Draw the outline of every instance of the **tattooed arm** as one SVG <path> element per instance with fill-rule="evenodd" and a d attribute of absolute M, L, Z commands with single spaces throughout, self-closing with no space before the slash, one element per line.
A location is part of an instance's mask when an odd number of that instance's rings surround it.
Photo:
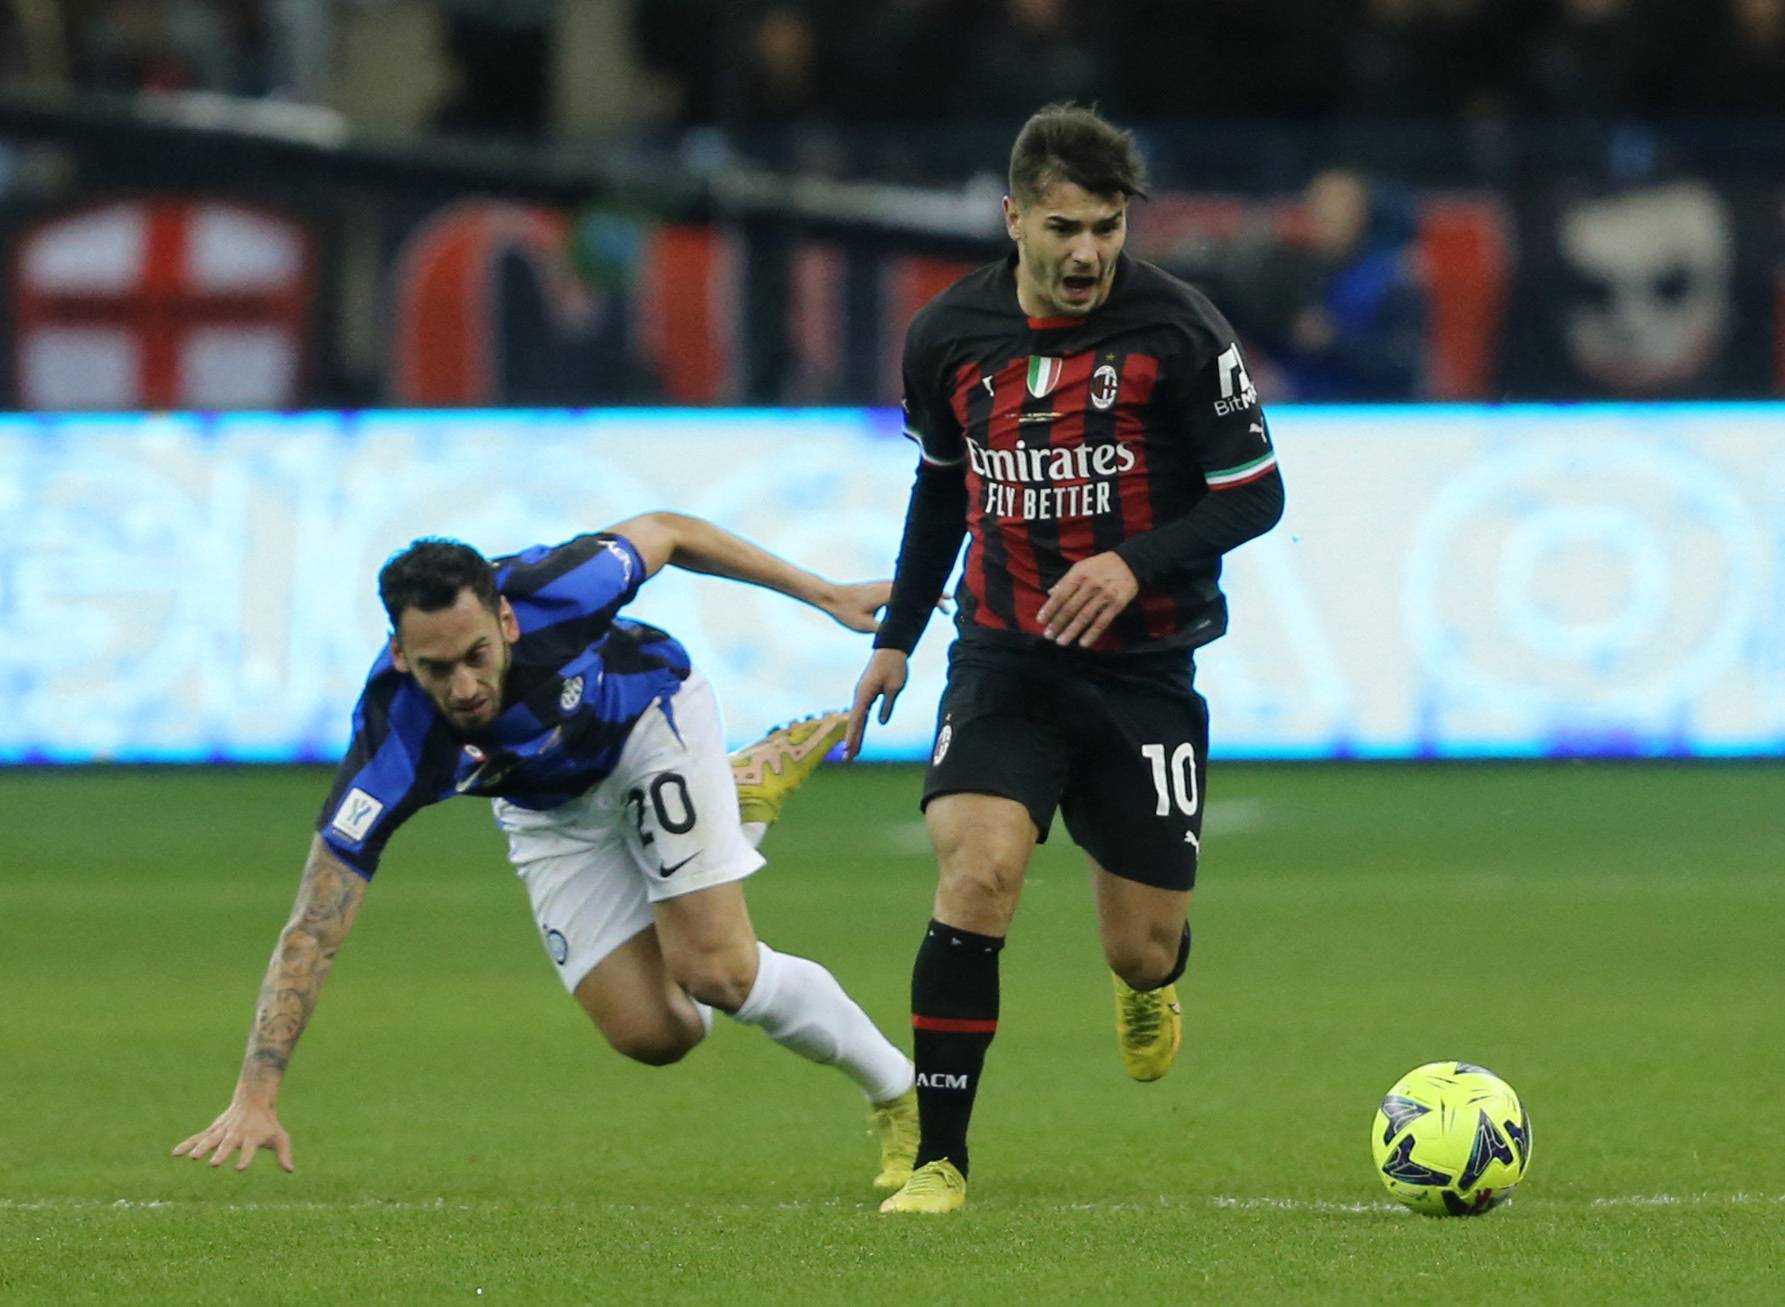
<path fill-rule="evenodd" d="M 353 922 L 367 882 L 338 859 L 317 836 L 313 840 L 292 914 L 281 934 L 262 985 L 244 1059 L 231 1104 L 205 1129 L 175 1146 L 173 1155 L 196 1159 L 208 1153 L 213 1168 L 239 1149 L 238 1171 L 248 1168 L 258 1148 L 270 1148 L 285 1171 L 293 1170 L 291 1141 L 275 1114 L 276 1099 L 288 1061 L 314 1009 L 328 971 Z"/>

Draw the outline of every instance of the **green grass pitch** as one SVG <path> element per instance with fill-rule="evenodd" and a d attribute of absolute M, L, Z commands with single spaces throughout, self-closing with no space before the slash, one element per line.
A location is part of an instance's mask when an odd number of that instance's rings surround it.
<path fill-rule="evenodd" d="M 1004 1010 L 975 1124 L 972 1205 L 960 1217 L 889 1220 L 876 1215 L 864 1114 L 853 1087 L 727 1022 L 681 1066 L 647 1070 L 608 1052 L 552 976 L 484 805 L 465 801 L 425 813 L 396 840 L 295 1060 L 281 1107 L 298 1152 L 292 1176 L 263 1154 L 246 1176 L 168 1159 L 171 1145 L 210 1120 L 228 1098 L 261 971 L 290 901 L 325 772 L 286 770 L 0 773 L 0 1302 L 846 1303 L 1760 1303 L 1785 1297 L 1785 770 L 1757 766 L 1215 767 L 1182 1058 L 1165 1081 L 1137 1086 L 1120 1072 L 1083 865 L 1060 833 L 1037 857 L 1003 966 Z M 795 800 L 749 893 L 764 938 L 825 961 L 903 1046 L 907 974 L 934 886 L 910 770 L 830 767 Z M 1390 1205 L 1372 1173 L 1366 1132 L 1380 1093 L 1415 1063 L 1452 1056 L 1482 1062 L 1510 1079 L 1533 1113 L 1534 1166 L 1511 1206 L 1474 1221 L 1420 1219 Z"/>

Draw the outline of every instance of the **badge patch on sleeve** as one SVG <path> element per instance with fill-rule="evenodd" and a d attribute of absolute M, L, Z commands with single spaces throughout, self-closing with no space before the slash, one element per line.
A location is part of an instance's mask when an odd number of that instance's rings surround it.
<path fill-rule="evenodd" d="M 363 840 L 383 810 L 385 804 L 355 786 L 347 794 L 338 808 L 331 824 L 332 829 L 344 838 L 356 842 Z"/>

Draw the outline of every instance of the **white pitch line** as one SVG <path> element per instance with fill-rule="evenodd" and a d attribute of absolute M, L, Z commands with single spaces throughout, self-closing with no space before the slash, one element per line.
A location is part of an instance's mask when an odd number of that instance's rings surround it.
<path fill-rule="evenodd" d="M 1739 1192 L 1732 1194 L 1716 1194 L 1704 1193 L 1681 1195 L 1658 1194 L 1594 1198 L 1588 1205 L 1594 1207 L 1660 1207 L 1693 1205 L 1746 1206 L 1774 1204 L 1785 1204 L 1785 1195 L 1772 1195 Z"/>
<path fill-rule="evenodd" d="M 1191 1195 L 1175 1197 L 1161 1196 L 1153 1203 L 1118 1202 L 1066 1205 L 1072 1210 L 1127 1210 L 1136 1211 L 1175 1206 L 1210 1206 L 1223 1209 L 1302 1211 L 1321 1213 L 1372 1215 L 1411 1214 L 1411 1210 L 1398 1203 L 1386 1201 L 1358 1202 L 1261 1196 Z M 1751 1192 L 1719 1193 L 1702 1192 L 1679 1195 L 1658 1194 L 1599 1197 L 1588 1199 L 1515 1194 L 1508 1204 L 1524 1201 L 1532 1206 L 1577 1207 L 1634 1207 L 1705 1206 L 1732 1207 L 1785 1205 L 1785 1194 L 1771 1195 Z"/>
<path fill-rule="evenodd" d="M 1382 1202 L 1358 1203 L 1345 1203 L 1327 1200 L 1303 1200 L 1261 1197 L 1245 1198 L 1218 1196 L 1209 1201 L 1218 1208 L 1231 1209 L 1300 1210 L 1328 1213 L 1383 1215 L 1398 1215 L 1409 1211 L 1402 1204 Z"/>
<path fill-rule="evenodd" d="M 200 1199 L 71 1198 L 0 1199 L 0 1212 L 188 1209 L 231 1212 L 454 1211 L 490 1211 L 511 1209 L 522 1204 L 493 1200 L 465 1201 L 360 1199 L 335 1202 L 308 1200 L 279 1201 L 213 1202 Z M 1411 1215 L 1410 1209 L 1389 1201 L 1355 1202 L 1262 1196 L 1202 1195 L 1161 1196 L 1151 1201 L 1123 1201 L 1033 1205 L 1037 1208 L 1081 1212 L 1155 1211 L 1159 1209 L 1209 1207 L 1232 1210 L 1264 1210 L 1374 1216 Z M 1785 1194 L 1703 1193 L 1606 1196 L 1587 1199 L 1528 1197 L 1529 1206 L 1606 1208 L 1739 1207 L 1785 1205 Z M 819 1202 L 795 1201 L 775 1204 L 779 1211 L 844 1210 L 851 1205 L 839 1197 Z M 555 1208 L 578 1204 L 559 1202 L 532 1205 Z M 644 1205 L 629 1203 L 622 1206 L 638 1210 Z"/>
<path fill-rule="evenodd" d="M 450 1203 L 443 1198 L 419 1201 L 368 1199 L 334 1202 L 303 1200 L 261 1202 L 257 1201 L 214 1203 L 201 1198 L 182 1200 L 117 1198 L 112 1200 L 85 1198 L 51 1198 L 36 1200 L 18 1200 L 0 1199 L 0 1211 L 115 1210 L 169 1210 L 180 1208 L 241 1212 L 262 1211 L 286 1212 L 291 1211 L 335 1212 L 350 1210 L 429 1211 L 497 1209 L 505 1205 L 496 1201 Z"/>

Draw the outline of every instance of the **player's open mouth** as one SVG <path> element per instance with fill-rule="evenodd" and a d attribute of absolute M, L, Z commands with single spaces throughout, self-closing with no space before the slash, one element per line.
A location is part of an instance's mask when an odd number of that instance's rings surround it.
<path fill-rule="evenodd" d="M 1090 298 L 1095 292 L 1098 283 L 1096 277 L 1088 275 L 1066 275 L 1060 280 L 1067 299 L 1078 301 Z"/>

